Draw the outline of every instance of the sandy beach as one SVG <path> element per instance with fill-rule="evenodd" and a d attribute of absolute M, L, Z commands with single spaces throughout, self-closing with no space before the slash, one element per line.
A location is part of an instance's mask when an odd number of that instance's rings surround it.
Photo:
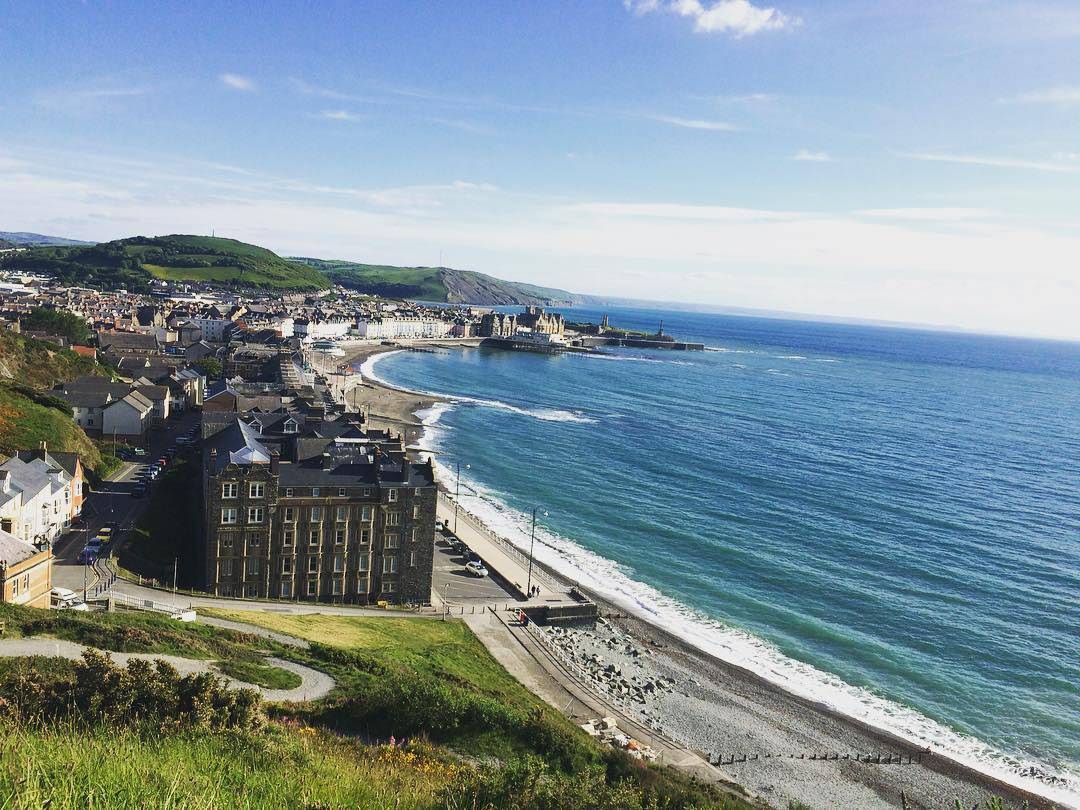
<path fill-rule="evenodd" d="M 969 809 L 998 795 L 1011 807 L 1049 808 L 1062 806 L 1007 785 L 939 755 L 929 754 L 901 739 L 785 691 L 756 674 L 716 659 L 641 619 L 596 598 L 606 619 L 592 629 L 544 629 L 553 649 L 614 704 L 671 739 L 708 755 L 748 760 L 720 766 L 732 779 L 779 809 L 796 800 L 814 808 L 884 808 L 901 807 L 934 809 L 953 808 L 956 800 Z M 422 422 L 416 413 L 441 401 L 365 380 L 348 399 L 367 409 L 374 426 L 406 430 L 411 445 L 422 437 Z M 348 346 L 346 360 L 356 366 L 376 354 L 398 350 L 402 346 Z M 858 762 L 855 756 L 888 756 L 894 764 Z M 894 763 L 903 753 L 903 765 Z"/>

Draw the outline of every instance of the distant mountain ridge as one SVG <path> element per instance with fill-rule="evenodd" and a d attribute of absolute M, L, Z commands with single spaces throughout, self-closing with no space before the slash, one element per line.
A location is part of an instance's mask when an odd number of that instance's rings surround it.
<path fill-rule="evenodd" d="M 88 246 L 96 243 L 28 232 L 12 232 L 0 231 L 0 243 L 7 242 L 14 246 L 21 247 L 52 246 Z"/>
<path fill-rule="evenodd" d="M 488 306 L 536 305 L 543 306 L 573 305 L 582 298 L 565 290 L 503 280 L 477 272 L 444 267 L 408 267 L 366 264 L 340 260 L 326 260 L 307 257 L 289 257 L 292 261 L 306 264 L 321 271 L 335 283 L 375 295 L 453 304 Z"/>
<path fill-rule="evenodd" d="M 377 296 L 453 304 L 488 306 L 570 306 L 591 300 L 565 290 L 503 280 L 479 272 L 443 267 L 407 267 L 301 257 L 282 257 L 268 249 L 229 238 L 178 234 L 154 237 L 137 236 L 100 243 L 85 242 L 33 233 L 0 231 L 0 239 L 28 249 L 0 256 L 0 267 L 23 272 L 50 274 L 69 284 L 125 288 L 133 292 L 146 292 L 152 280 L 204 282 L 226 286 L 309 291 L 324 289 L 334 283 Z"/>
<path fill-rule="evenodd" d="M 270 250 L 231 239 L 191 235 L 169 235 L 158 237 L 137 236 L 98 244 L 42 246 L 3 256 L 1 267 L 18 271 L 48 273 L 67 283 L 122 287 L 137 292 L 147 291 L 152 279 L 216 283 L 229 286 L 297 290 L 320 290 L 330 286 L 329 279 L 310 266 L 285 260 Z"/>

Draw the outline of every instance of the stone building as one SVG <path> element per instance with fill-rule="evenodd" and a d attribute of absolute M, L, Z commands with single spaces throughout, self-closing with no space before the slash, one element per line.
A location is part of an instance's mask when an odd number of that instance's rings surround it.
<path fill-rule="evenodd" d="M 408 460 L 402 438 L 385 431 L 365 430 L 361 422 L 345 420 L 307 425 L 298 433 L 295 419 L 270 419 L 271 414 L 220 414 L 215 417 L 228 424 L 203 440 L 204 568 L 206 589 L 214 595 L 279 598 L 364 604 L 380 601 L 420 604 L 430 603 L 437 496 L 434 465 Z"/>
<path fill-rule="evenodd" d="M 40 549 L 6 531 L 0 530 L 0 602 L 48 609 L 50 605 L 52 562 L 51 545 Z"/>
<path fill-rule="evenodd" d="M 512 338 L 517 328 L 517 315 L 494 312 L 484 313 L 481 319 L 478 333 L 480 337 Z"/>

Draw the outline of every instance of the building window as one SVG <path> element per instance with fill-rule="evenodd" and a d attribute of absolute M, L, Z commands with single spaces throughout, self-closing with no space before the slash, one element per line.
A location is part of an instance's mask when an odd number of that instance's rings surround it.
<path fill-rule="evenodd" d="M 382 585 L 382 591 L 385 593 L 392 593 L 396 592 L 396 582 L 392 581 L 384 581 Z"/>
<path fill-rule="evenodd" d="M 249 497 L 254 498 L 261 498 L 264 496 L 265 486 L 263 482 L 249 482 Z"/>
<path fill-rule="evenodd" d="M 284 522 L 295 522 L 296 516 L 296 511 L 294 507 L 285 507 L 283 511 L 283 518 Z"/>
<path fill-rule="evenodd" d="M 317 581 L 313 579 L 307 581 L 307 595 L 312 596 L 316 595 L 317 589 Z"/>
<path fill-rule="evenodd" d="M 292 585 L 291 581 L 282 581 L 280 585 L 280 596 L 283 598 L 291 598 L 292 594 Z"/>
<path fill-rule="evenodd" d="M 320 488 L 316 487 L 315 487 L 313 488 L 312 489 L 312 497 L 319 497 L 320 495 Z"/>
<path fill-rule="evenodd" d="M 341 522 L 345 522 L 348 518 L 348 514 L 349 510 L 347 506 L 338 506 L 336 509 L 336 521 Z"/>
<path fill-rule="evenodd" d="M 293 497 L 293 488 L 289 487 L 285 489 L 285 497 Z"/>
<path fill-rule="evenodd" d="M 248 576 L 255 576 L 259 574 L 260 564 L 259 566 L 260 560 L 256 557 L 248 557 L 246 560 L 246 572 Z"/>
<path fill-rule="evenodd" d="M 315 506 L 310 508 L 310 522 L 321 522 L 323 519 L 323 510 L 321 506 Z"/>
<path fill-rule="evenodd" d="M 252 548 L 258 548 L 261 543 L 261 535 L 257 534 L 253 534 L 248 536 L 248 546 Z"/>
<path fill-rule="evenodd" d="M 317 571 L 318 567 L 318 559 L 317 555 L 309 555 L 307 562 L 307 570 L 309 573 Z"/>
<path fill-rule="evenodd" d="M 370 497 L 373 491 L 369 488 L 364 488 L 362 492 L 364 498 L 365 497 Z"/>
<path fill-rule="evenodd" d="M 416 552 L 414 551 L 409 553 L 409 568 L 416 568 Z"/>
<path fill-rule="evenodd" d="M 263 522 L 264 509 L 261 507 L 249 507 L 247 515 L 247 523 L 252 524 L 258 524 Z"/>
<path fill-rule="evenodd" d="M 370 522 L 372 519 L 373 511 L 370 506 L 363 506 L 361 512 L 361 520 L 364 522 Z"/>
<path fill-rule="evenodd" d="M 398 502 L 398 491 L 395 487 L 387 490 L 388 498 L 388 502 Z"/>
<path fill-rule="evenodd" d="M 386 526 L 397 526 L 401 525 L 401 512 L 388 512 L 386 515 Z"/>
<path fill-rule="evenodd" d="M 293 561 L 291 557 L 286 557 L 281 560 L 281 574 L 291 574 L 293 571 Z"/>
<path fill-rule="evenodd" d="M 399 535 L 396 533 L 387 533 L 385 536 L 385 547 L 389 549 L 397 549 L 399 546 Z"/>
<path fill-rule="evenodd" d="M 411 531 L 411 539 L 413 543 L 417 542 L 420 538 L 420 531 L 419 527 L 414 527 Z"/>
<path fill-rule="evenodd" d="M 288 547 L 292 547 L 294 540 L 294 534 L 295 534 L 293 529 L 285 529 L 283 532 L 283 546 Z"/>
<path fill-rule="evenodd" d="M 383 574 L 397 573 L 397 556 L 385 556 L 383 559 Z"/>
<path fill-rule="evenodd" d="M 335 529 L 335 544 L 339 545 L 345 543 L 346 537 L 346 530 L 342 528 Z"/>
<path fill-rule="evenodd" d="M 343 487 L 338 489 L 338 496 L 343 497 L 347 496 L 346 495 L 346 488 Z"/>
<path fill-rule="evenodd" d="M 237 498 L 238 493 L 238 484 L 234 482 L 227 482 L 222 485 L 222 498 L 227 499 Z"/>
<path fill-rule="evenodd" d="M 310 530 L 309 541 L 310 545 L 319 545 L 321 538 L 321 532 L 319 528 L 314 528 Z"/>
<path fill-rule="evenodd" d="M 361 555 L 358 559 L 358 570 L 361 572 L 365 572 L 369 570 L 369 563 L 367 555 Z"/>
<path fill-rule="evenodd" d="M 235 508 L 225 508 L 221 510 L 221 523 L 224 525 L 231 525 L 237 523 L 237 516 L 238 510 Z"/>
<path fill-rule="evenodd" d="M 245 593 L 246 597 L 250 598 L 254 598 L 258 596 L 257 590 L 257 586 L 253 584 L 248 584 L 245 589 Z"/>
<path fill-rule="evenodd" d="M 220 545 L 221 549 L 226 549 L 231 551 L 233 547 L 233 539 L 231 536 L 227 536 L 220 539 Z"/>
<path fill-rule="evenodd" d="M 335 554 L 333 558 L 333 569 L 335 573 L 340 573 L 344 571 L 344 555 L 340 554 Z"/>
<path fill-rule="evenodd" d="M 342 584 L 341 580 L 335 578 L 332 582 L 332 595 L 336 596 L 341 595 L 342 591 Z"/>
<path fill-rule="evenodd" d="M 228 558 L 221 561 L 221 566 L 220 570 L 222 576 L 231 577 L 233 574 L 233 558 Z"/>
<path fill-rule="evenodd" d="M 370 529 L 361 529 L 359 532 L 359 544 L 367 544 L 370 539 Z"/>
<path fill-rule="evenodd" d="M 420 517 L 420 505 L 416 503 L 413 507 L 412 516 L 415 520 Z"/>

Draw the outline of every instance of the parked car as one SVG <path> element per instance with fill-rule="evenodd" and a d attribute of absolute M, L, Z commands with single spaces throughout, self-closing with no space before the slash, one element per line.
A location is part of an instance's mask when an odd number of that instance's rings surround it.
<path fill-rule="evenodd" d="M 145 457 L 147 454 L 145 449 L 141 448 L 134 448 L 132 452 L 133 452 L 134 456 L 139 457 Z"/>
<path fill-rule="evenodd" d="M 466 560 L 470 563 L 475 562 L 482 563 L 480 556 L 475 552 L 467 549 L 464 553 Z"/>
<path fill-rule="evenodd" d="M 468 573 L 474 576 L 482 578 L 488 576 L 489 572 L 482 562 L 478 560 L 471 560 L 466 564 L 465 568 Z"/>
<path fill-rule="evenodd" d="M 112 538 L 113 530 L 113 524 L 105 524 L 97 531 L 97 536 L 101 541 L 103 543 L 107 542 Z"/>
<path fill-rule="evenodd" d="M 82 549 L 79 555 L 78 560 L 79 564 L 91 565 L 97 561 L 97 550 L 88 546 Z"/>

